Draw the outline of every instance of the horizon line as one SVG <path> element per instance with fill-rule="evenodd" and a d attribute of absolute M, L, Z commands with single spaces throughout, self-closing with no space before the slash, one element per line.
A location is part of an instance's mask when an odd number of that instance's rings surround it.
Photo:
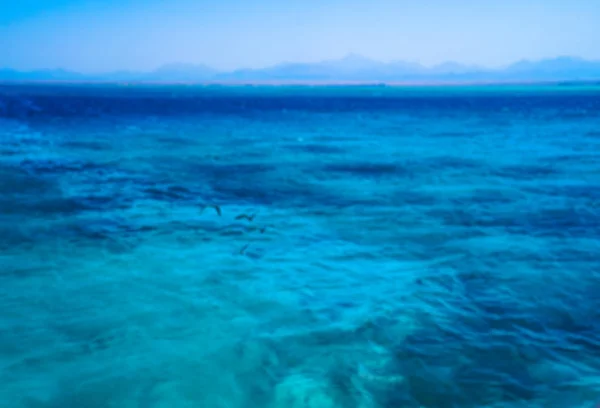
<path fill-rule="evenodd" d="M 546 80 L 515 80 L 449 81 L 365 81 L 325 80 L 321 81 L 313 80 L 260 80 L 244 81 L 240 80 L 220 81 L 215 80 L 199 81 L 163 81 L 157 80 L 153 81 L 91 80 L 0 80 L 0 86 L 7 85 L 96 85 L 135 86 L 240 86 L 244 87 L 261 86 L 275 87 L 284 86 L 313 87 L 334 87 L 338 86 L 359 87 L 448 87 L 475 86 L 542 86 L 561 85 L 565 86 L 580 85 L 595 85 L 600 86 L 600 79 Z"/>
<path fill-rule="evenodd" d="M 429 65 L 414 61 L 398 59 L 385 61 L 366 57 L 358 53 L 350 52 L 339 58 L 335 58 L 325 59 L 313 62 L 291 61 L 283 61 L 260 67 L 250 68 L 241 66 L 233 69 L 218 69 L 206 63 L 181 62 L 166 62 L 158 66 L 144 70 L 135 70 L 131 69 L 115 68 L 111 70 L 94 72 L 86 72 L 64 67 L 23 69 L 0 66 L 0 71 L 13 71 L 21 73 L 29 73 L 43 71 L 59 71 L 83 75 L 102 75 L 114 73 L 153 73 L 163 68 L 171 66 L 178 66 L 202 68 L 214 71 L 215 74 L 232 73 L 240 71 L 255 71 L 262 70 L 289 65 L 308 65 L 321 64 L 331 62 L 338 62 L 353 58 L 359 59 L 384 65 L 391 65 L 400 63 L 409 64 L 427 69 L 432 69 L 448 64 L 455 64 L 460 65 L 465 68 L 471 68 L 477 70 L 496 71 L 500 71 L 520 63 L 529 62 L 537 62 L 561 60 L 576 60 L 581 62 L 600 63 L 600 60 L 586 58 L 574 55 L 559 55 L 550 57 L 535 59 L 522 58 L 500 66 L 495 67 L 451 60 L 444 61 L 436 64 Z"/>

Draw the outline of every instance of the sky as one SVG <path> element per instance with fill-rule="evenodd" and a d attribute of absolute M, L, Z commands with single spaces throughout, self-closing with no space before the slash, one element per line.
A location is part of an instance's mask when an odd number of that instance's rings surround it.
<path fill-rule="evenodd" d="M 351 53 L 382 61 L 402 60 L 431 65 L 449 61 L 493 67 L 499 67 L 521 59 L 541 59 L 567 55 L 600 60 L 600 0 L 288 0 L 0 0 L 0 67 L 26 70 L 62 68 L 87 73 L 127 70 L 147 71 L 169 63 L 205 64 L 220 70 L 266 67 L 284 62 L 312 62 L 340 58 Z"/>

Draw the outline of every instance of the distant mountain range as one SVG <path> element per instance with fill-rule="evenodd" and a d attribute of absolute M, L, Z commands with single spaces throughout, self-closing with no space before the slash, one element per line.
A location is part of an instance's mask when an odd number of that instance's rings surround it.
<path fill-rule="evenodd" d="M 386 63 L 372 60 L 353 53 L 341 59 L 312 63 L 285 63 L 262 69 L 243 69 L 227 72 L 219 71 L 204 65 L 182 64 L 170 64 L 150 72 L 137 72 L 121 71 L 95 75 L 59 70 L 20 71 L 8 69 L 0 69 L 0 81 L 81 81 L 92 82 L 96 81 L 121 82 L 200 82 L 235 83 L 270 82 L 463 82 L 555 81 L 600 80 L 600 61 L 590 61 L 574 57 L 561 57 L 536 61 L 523 60 L 503 68 L 492 69 L 449 62 L 431 67 L 426 67 L 417 63 L 398 61 Z"/>

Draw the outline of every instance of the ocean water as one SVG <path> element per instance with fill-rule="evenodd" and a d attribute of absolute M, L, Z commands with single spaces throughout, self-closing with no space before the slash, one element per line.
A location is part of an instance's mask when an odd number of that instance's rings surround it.
<path fill-rule="evenodd" d="M 157 87 L 7 85 L 0 87 L 0 407 L 13 408 L 406 408 L 586 408 L 600 403 L 600 87 L 389 88 L 385 87 Z"/>

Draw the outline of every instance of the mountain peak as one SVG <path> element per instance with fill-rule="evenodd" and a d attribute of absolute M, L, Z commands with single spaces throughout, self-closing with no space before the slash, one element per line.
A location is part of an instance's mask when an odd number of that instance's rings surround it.
<path fill-rule="evenodd" d="M 571 56 L 563 56 L 535 61 L 522 60 L 503 68 L 488 69 L 452 62 L 443 63 L 432 67 L 426 67 L 416 63 L 402 61 L 380 62 L 355 53 L 349 53 L 339 59 L 329 60 L 313 63 L 294 63 L 282 64 L 260 69 L 245 69 L 228 72 L 219 72 L 203 64 L 177 63 L 164 65 L 151 72 L 111 72 L 103 74 L 89 75 L 60 70 L 43 70 L 27 72 L 0 68 L 0 80 L 17 81 L 39 80 L 140 81 L 193 82 L 216 81 L 254 81 L 267 80 L 290 81 L 408 81 L 507 81 L 511 80 L 531 81 L 595 80 L 600 79 L 600 61 L 591 61 Z"/>

